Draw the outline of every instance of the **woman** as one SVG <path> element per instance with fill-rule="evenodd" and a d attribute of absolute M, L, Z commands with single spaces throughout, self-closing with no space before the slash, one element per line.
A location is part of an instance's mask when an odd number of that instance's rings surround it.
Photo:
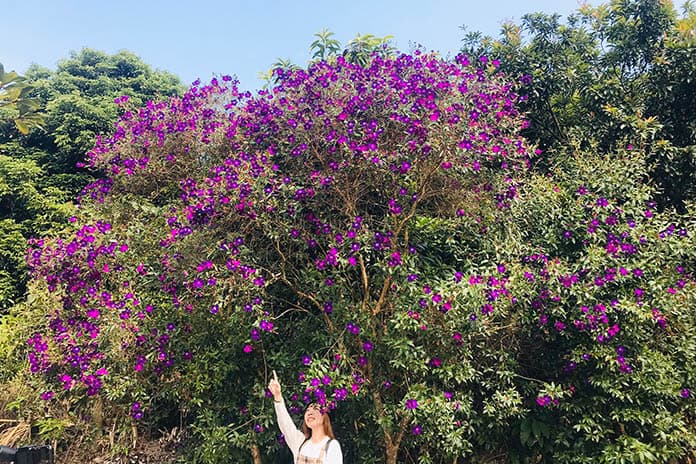
<path fill-rule="evenodd" d="M 305 409 L 302 429 L 298 430 L 292 420 L 285 405 L 281 391 L 281 386 L 274 371 L 274 377 L 270 382 L 268 387 L 274 398 L 274 405 L 279 427 L 284 436 L 285 440 L 293 454 L 295 464 L 343 464 L 342 451 L 339 443 L 334 437 L 329 416 L 318 404 L 312 403 Z"/>

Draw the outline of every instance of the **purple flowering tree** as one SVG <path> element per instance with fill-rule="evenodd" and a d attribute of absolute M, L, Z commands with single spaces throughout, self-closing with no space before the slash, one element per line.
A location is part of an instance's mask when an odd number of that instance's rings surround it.
<path fill-rule="evenodd" d="M 635 214 L 650 198 L 638 180 L 591 185 L 592 173 L 569 167 L 554 180 L 527 172 L 533 152 L 517 134 L 525 126 L 511 82 L 494 72 L 498 62 L 459 56 L 451 61 L 419 52 L 393 57 L 375 56 L 364 66 L 337 60 L 312 64 L 307 70 L 278 71 L 278 86 L 254 95 L 240 91 L 227 76 L 191 89 L 182 97 L 132 110 L 126 98 L 119 99 L 125 110 L 112 139 L 100 140 L 89 155 L 90 165 L 107 175 L 84 191 L 74 233 L 55 240 L 37 240 L 27 255 L 35 276 L 34 291 L 49 295 L 46 324 L 29 339 L 31 371 L 42 375 L 48 405 L 63 397 L 73 408 L 90 398 L 113 411 L 113 421 L 158 424 L 174 411 L 191 423 L 201 443 L 196 459 L 209 463 L 235 449 L 250 450 L 258 461 L 261 451 L 279 446 L 265 387 L 271 368 L 283 378 L 287 400 L 295 412 L 311 400 L 332 409 L 349 460 L 365 455 L 389 463 L 471 455 L 490 459 L 500 447 L 535 456 L 582 454 L 588 441 L 548 450 L 552 427 L 570 444 L 577 437 L 557 412 L 568 407 L 567 417 L 585 417 L 598 397 L 609 401 L 615 376 L 636 383 L 635 398 L 648 398 L 647 389 L 634 377 L 641 364 L 638 347 L 652 346 L 654 331 L 672 330 L 680 340 L 693 330 L 693 319 L 672 311 L 675 305 L 693 301 L 693 261 L 681 257 L 682 250 L 693 249 L 693 240 L 681 228 L 665 229 L 665 240 L 648 235 L 656 226 Z M 671 361 L 680 379 L 661 385 L 670 411 L 681 416 L 693 377 L 685 362 Z M 661 293 L 669 282 L 675 298 Z M 682 322 L 668 330 L 671 317 Z"/>
<path fill-rule="evenodd" d="M 482 298 L 483 292 L 460 300 L 439 290 L 440 281 L 462 280 L 449 270 L 454 263 L 432 266 L 439 258 L 426 241 L 440 221 L 478 229 L 481 217 L 514 192 L 512 176 L 527 165 L 529 150 L 515 134 L 524 123 L 514 106 L 517 98 L 508 82 L 485 71 L 484 63 L 470 64 L 464 55 L 451 62 L 420 53 L 392 58 L 375 58 L 367 68 L 339 60 L 280 75 L 277 88 L 254 95 L 240 93 L 229 79 L 214 80 L 209 86 L 193 87 L 184 97 L 125 112 L 112 139 L 100 141 L 90 154 L 91 166 L 105 171 L 108 177 L 85 190 L 83 198 L 84 223 L 71 238 L 49 242 L 37 241 L 29 257 L 36 276 L 41 276 L 57 299 L 46 329 L 32 338 L 32 370 L 45 373 L 66 393 L 92 396 L 124 377 L 179 378 L 186 363 L 205 355 L 197 343 L 221 323 L 240 329 L 225 347 L 258 368 L 247 376 L 250 405 L 265 382 L 262 359 L 278 359 L 285 363 L 274 367 L 300 380 L 298 401 L 315 399 L 333 408 L 343 400 L 362 395 L 374 401 L 374 415 L 382 430 L 388 462 L 395 462 L 401 439 L 418 424 L 419 401 L 452 418 L 449 429 L 429 433 L 446 438 L 469 401 L 449 392 L 467 381 L 475 369 L 459 362 L 471 333 L 469 315 L 459 315 L 467 298 Z M 132 417 L 143 417 L 142 401 L 138 401 Z M 504 282 L 490 283 L 504 293 Z M 435 273 L 425 279 L 424 265 Z"/>

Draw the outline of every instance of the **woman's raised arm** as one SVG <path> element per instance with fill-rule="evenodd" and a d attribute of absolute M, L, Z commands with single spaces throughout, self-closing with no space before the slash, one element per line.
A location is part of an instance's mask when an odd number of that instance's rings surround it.
<path fill-rule="evenodd" d="M 305 440 L 305 436 L 296 426 L 289 414 L 283 398 L 280 384 L 274 371 L 274 377 L 269 383 L 268 388 L 273 396 L 274 402 L 274 406 L 278 423 L 281 432 L 284 436 L 285 440 L 294 456 L 296 457 L 301 445 Z"/>

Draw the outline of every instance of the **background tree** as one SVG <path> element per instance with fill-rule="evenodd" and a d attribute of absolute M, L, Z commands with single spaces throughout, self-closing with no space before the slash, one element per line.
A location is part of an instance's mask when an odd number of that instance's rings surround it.
<path fill-rule="evenodd" d="M 320 61 L 328 59 L 333 56 L 337 56 L 341 49 L 340 41 L 334 38 L 333 39 L 334 33 L 325 28 L 321 31 L 315 34 L 316 39 L 310 46 L 310 50 L 312 53 L 312 60 Z"/>
<path fill-rule="evenodd" d="M 0 109 L 6 115 L 0 122 L 0 216 L 3 222 L 0 236 L 9 241 L 0 258 L 1 287 L 0 296 L 0 310 L 5 310 L 24 295 L 27 278 L 24 247 L 16 233 L 24 240 L 57 231 L 64 227 L 71 212 L 71 206 L 81 189 L 95 177 L 77 165 L 84 160 L 84 154 L 92 148 L 97 133 L 108 137 L 119 114 L 115 99 L 126 93 L 138 105 L 144 105 L 150 100 L 177 94 L 182 90 L 178 79 L 171 74 L 153 70 L 132 53 L 125 51 L 110 55 L 94 50 L 84 49 L 59 63 L 55 72 L 33 65 L 22 78 L 14 73 L 4 74 L 0 104 L 5 103 Z M 27 131 L 40 123 L 41 130 Z M 12 113 L 9 103 L 16 108 Z"/>
<path fill-rule="evenodd" d="M 37 66 L 32 66 L 27 70 L 26 77 L 34 86 L 36 95 L 46 106 L 46 134 L 33 134 L 25 141 L 28 145 L 42 149 L 46 153 L 40 161 L 55 179 L 62 179 L 75 195 L 88 179 L 84 178 L 75 185 L 68 179 L 80 172 L 78 164 L 84 160 L 84 154 L 92 148 L 97 135 L 107 136 L 112 133 L 114 124 L 119 114 L 114 100 L 125 94 L 138 106 L 144 106 L 148 101 L 178 94 L 183 90 L 178 78 L 170 73 L 153 70 L 132 52 L 122 51 L 113 55 L 90 49 L 84 49 L 78 53 L 73 52 L 70 58 L 60 61 L 55 72 L 50 72 Z"/>
<path fill-rule="evenodd" d="M 588 148 L 596 145 L 601 151 L 618 147 L 629 138 L 651 154 L 650 178 L 661 189 L 657 199 L 662 207 L 674 207 L 682 213 L 686 212 L 685 201 L 696 194 L 694 153 L 696 142 L 693 112 L 685 110 L 694 106 L 696 79 L 693 40 L 694 9 L 687 2 L 682 19 L 678 17 L 671 3 L 654 0 L 615 0 L 598 6 L 584 5 L 564 23 L 559 16 L 539 13 L 524 15 L 520 24 L 506 23 L 498 40 L 472 32 L 465 36 L 463 50 L 475 54 L 484 54 L 501 59 L 501 69 L 512 75 L 521 76 L 526 85 L 524 92 L 530 98 L 522 107 L 528 114 L 531 124 L 524 134 L 549 152 L 562 147 Z"/>
<path fill-rule="evenodd" d="M 44 233 L 66 221 L 70 208 L 67 203 L 69 200 L 63 192 L 51 187 L 43 188 L 39 187 L 46 177 L 45 171 L 33 160 L 19 157 L 15 158 L 0 153 L 0 240 L 3 244 L 0 254 L 0 308 L 5 310 L 11 305 L 21 300 L 24 294 L 28 268 L 25 262 L 25 256 L 28 237 Z M 15 144 L 16 150 L 21 151 Z"/>

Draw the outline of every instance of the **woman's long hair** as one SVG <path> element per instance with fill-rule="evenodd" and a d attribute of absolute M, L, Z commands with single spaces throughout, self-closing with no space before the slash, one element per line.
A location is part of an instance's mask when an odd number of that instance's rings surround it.
<path fill-rule="evenodd" d="M 324 431 L 327 436 L 332 439 L 335 439 L 329 415 L 327 411 L 323 408 L 319 407 L 318 403 L 310 403 L 305 409 L 305 413 L 311 407 L 318 407 L 322 413 Z M 306 438 L 307 439 L 311 438 L 312 432 L 311 428 L 308 427 L 304 419 L 304 412 L 303 415 L 303 420 L 301 429 Z"/>

